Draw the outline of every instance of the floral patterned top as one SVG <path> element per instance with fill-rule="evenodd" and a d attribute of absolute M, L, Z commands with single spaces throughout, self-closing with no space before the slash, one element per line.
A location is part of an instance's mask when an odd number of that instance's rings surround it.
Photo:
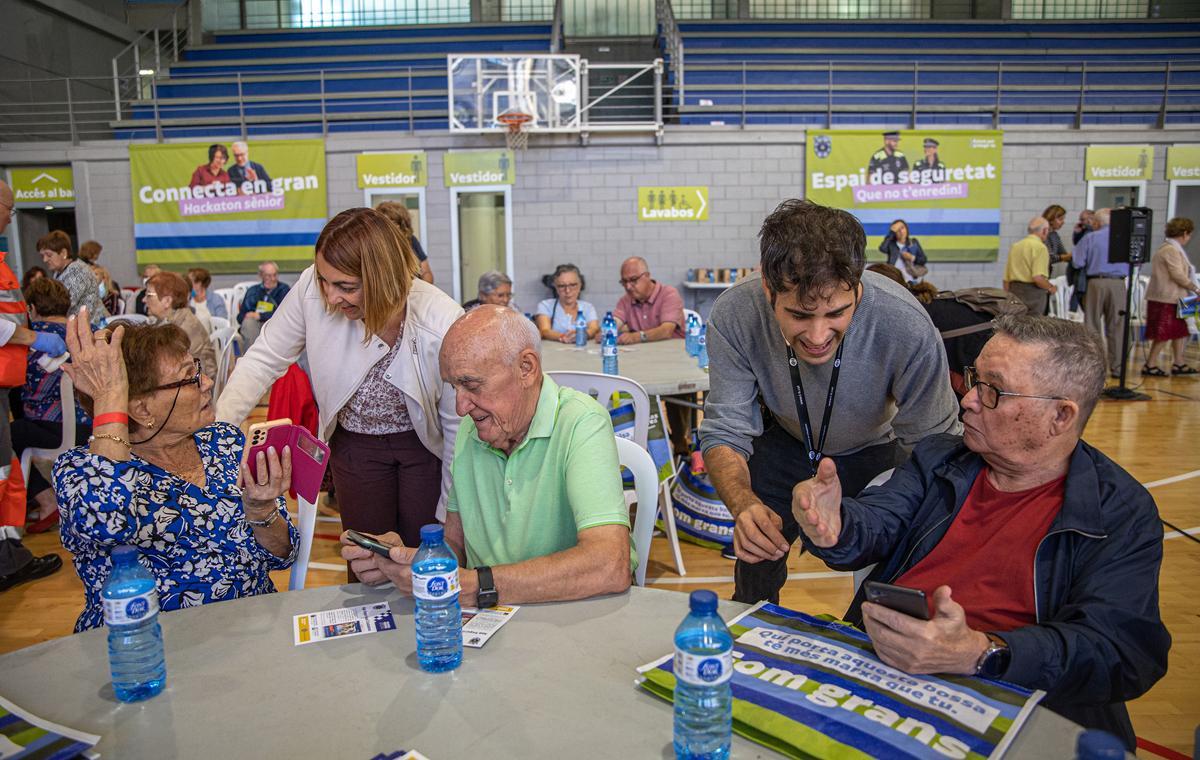
<path fill-rule="evenodd" d="M 110 550 L 123 543 L 138 547 L 141 563 L 155 575 L 161 610 L 165 611 L 276 591 L 267 571 L 284 569 L 294 564 L 300 536 L 289 521 L 288 528 L 291 551 L 286 559 L 274 555 L 256 541 L 245 515 L 239 487 L 235 486 L 245 437 L 238 427 L 225 423 L 216 423 L 197 431 L 194 436 L 207 475 L 204 489 L 134 455 L 129 461 L 117 462 L 93 454 L 85 447 L 72 448 L 57 460 L 52 474 L 60 508 L 62 545 L 72 553 L 76 569 L 85 589 L 85 606 L 74 627 L 77 632 L 103 625 L 101 590 L 111 571 Z M 284 521 L 287 517 L 282 497 L 279 501 Z"/>
<path fill-rule="evenodd" d="M 338 421 L 340 426 L 351 432 L 370 435 L 382 435 L 412 431 L 413 427 L 403 392 L 390 382 L 391 374 L 390 369 L 403 345 L 403 323 L 399 334 L 391 350 L 374 365 L 351 397 L 338 413 Z"/>

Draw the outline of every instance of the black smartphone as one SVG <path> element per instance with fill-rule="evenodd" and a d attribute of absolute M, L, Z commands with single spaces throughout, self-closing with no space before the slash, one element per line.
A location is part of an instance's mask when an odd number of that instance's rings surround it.
<path fill-rule="evenodd" d="M 924 591 L 916 589 L 873 581 L 866 581 L 865 586 L 866 600 L 913 617 L 923 620 L 930 620 L 926 595 Z"/>
<path fill-rule="evenodd" d="M 390 559 L 390 549 L 392 546 L 382 542 L 372 537 L 360 533 L 354 530 L 346 530 L 347 538 L 359 546 L 382 556 Z"/>

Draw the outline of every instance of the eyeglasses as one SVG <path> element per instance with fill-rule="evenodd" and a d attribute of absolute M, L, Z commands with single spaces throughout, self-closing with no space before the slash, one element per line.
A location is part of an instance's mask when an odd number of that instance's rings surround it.
<path fill-rule="evenodd" d="M 629 278 L 623 278 L 619 280 L 619 284 L 624 287 L 632 286 L 638 282 L 643 277 L 649 275 L 649 271 L 645 271 L 637 275 Z"/>
<path fill-rule="evenodd" d="M 1001 398 L 1006 396 L 1050 400 L 1070 400 L 1064 397 L 1017 393 L 1002 390 L 996 386 L 979 379 L 976 367 L 968 366 L 963 369 L 963 378 L 965 391 L 969 393 L 971 389 L 976 388 L 983 406 L 990 409 L 996 409 Z"/>
<path fill-rule="evenodd" d="M 185 379 L 157 386 L 151 389 L 151 392 L 163 390 L 170 390 L 185 387 L 194 383 L 198 388 L 201 384 L 202 368 L 202 362 L 198 359 L 193 359 L 195 370 L 195 375 Z"/>
<path fill-rule="evenodd" d="M 579 289 L 582 283 L 564 283 L 562 284 L 555 284 L 555 289 L 559 291 L 569 291 Z"/>

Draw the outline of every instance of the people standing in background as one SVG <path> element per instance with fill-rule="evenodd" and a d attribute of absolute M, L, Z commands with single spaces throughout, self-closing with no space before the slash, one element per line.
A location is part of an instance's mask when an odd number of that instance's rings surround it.
<path fill-rule="evenodd" d="M 463 308 L 468 311 L 478 306 L 486 304 L 504 306 L 519 312 L 520 310 L 512 300 L 512 280 L 503 272 L 492 270 L 480 276 L 478 282 L 476 298 L 464 304 Z"/>
<path fill-rule="evenodd" d="M 1069 306 L 1069 311 L 1077 311 L 1081 309 L 1085 299 L 1087 288 L 1087 277 L 1083 269 L 1069 260 L 1067 274 L 1068 282 L 1073 289 Z M 1082 238 L 1095 229 L 1095 212 L 1089 209 L 1081 211 L 1072 233 L 1073 245 L 1077 246 Z"/>
<path fill-rule="evenodd" d="M 134 303 L 134 312 L 143 316 L 148 316 L 146 310 L 144 301 L 145 297 L 145 287 L 150 278 L 162 271 L 158 265 L 154 264 L 147 264 L 142 271 L 142 288 L 135 294 Z"/>
<path fill-rule="evenodd" d="M 1099 334 L 1104 335 L 1106 340 L 1107 358 L 1111 376 L 1115 378 L 1120 376 L 1122 353 L 1122 332 L 1124 328 L 1122 316 L 1126 295 L 1125 277 L 1129 274 L 1128 264 L 1109 262 L 1109 247 L 1110 237 L 1107 229 L 1110 222 L 1110 209 L 1103 208 L 1094 212 L 1095 230 L 1081 239 L 1072 254 L 1073 265 L 1085 271 L 1087 296 L 1084 305 L 1085 323 Z"/>
<path fill-rule="evenodd" d="M 48 269 L 53 273 L 55 278 L 64 284 L 71 296 L 70 316 L 76 314 L 80 308 L 86 306 L 92 319 L 99 321 L 109 316 L 101 298 L 99 281 L 88 264 L 79 259 L 73 250 L 69 236 L 64 232 L 55 230 L 40 238 L 36 243 L 36 247 Z"/>
<path fill-rule="evenodd" d="M 1049 231 L 1044 241 L 1049 255 L 1049 270 L 1052 278 L 1066 273 L 1071 256 L 1070 252 L 1066 250 L 1058 232 L 1064 225 L 1066 212 L 1064 207 L 1055 204 L 1049 206 L 1043 211 L 1042 216 L 1049 224 Z"/>
<path fill-rule="evenodd" d="M 411 244 L 411 248 L 419 263 L 419 277 L 430 284 L 434 284 L 434 277 L 427 256 L 414 232 L 410 212 L 404 204 L 396 201 L 383 201 L 374 207 L 392 222 L 398 225 Z"/>
<path fill-rule="evenodd" d="M 188 270 L 187 277 L 191 286 L 189 305 L 202 324 L 211 331 L 211 318 L 216 317 L 228 320 L 228 312 L 224 299 L 210 289 L 212 278 L 208 270 L 203 268 L 196 267 Z"/>
<path fill-rule="evenodd" d="M 249 151 L 247 143 L 243 141 L 235 141 L 231 146 L 235 163 L 228 170 L 229 181 L 237 186 L 239 194 L 267 193 L 271 191 L 271 179 L 266 169 L 259 163 L 249 160 L 248 155 Z M 256 186 L 257 181 L 265 184 Z M 244 186 L 247 182 L 252 184 Z"/>
<path fill-rule="evenodd" d="M 1009 252 L 1004 278 L 1004 289 L 1012 293 L 1024 303 L 1032 316 L 1044 316 L 1048 311 L 1048 298 L 1058 290 L 1049 280 L 1049 259 L 1045 242 L 1050 230 L 1050 225 L 1044 217 L 1034 217 L 1027 226 L 1027 236 L 1013 244 Z"/>
<path fill-rule="evenodd" d="M 260 283 L 249 288 L 246 292 L 240 305 L 237 319 L 240 326 L 239 331 L 242 338 L 244 350 L 248 350 L 260 334 L 263 324 L 271 318 L 289 291 L 289 286 L 279 281 L 277 265 L 270 260 L 260 264 L 258 268 Z"/>
<path fill-rule="evenodd" d="M 543 339 L 569 343 L 575 340 L 577 315 L 582 314 L 586 323 L 586 333 L 588 340 L 594 339 L 599 333 L 600 328 L 596 310 L 592 304 L 579 298 L 585 286 L 583 277 L 579 269 L 573 264 L 562 264 L 557 267 L 552 277 L 552 283 L 557 295 L 539 302 L 535 314 L 534 320 Z"/>
<path fill-rule="evenodd" d="M 909 281 L 918 280 L 928 272 L 926 255 L 916 237 L 910 237 L 908 225 L 903 219 L 897 219 L 890 225 L 889 232 L 879 246 L 879 250 L 886 255 L 888 264 L 904 269 Z"/>
<path fill-rule="evenodd" d="M 1089 209 L 1085 209 L 1080 212 L 1077 222 L 1074 226 L 1072 236 L 1073 244 L 1077 245 L 1084 236 L 1096 229 L 1095 211 Z"/>
<path fill-rule="evenodd" d="M 1189 332 L 1186 322 L 1177 316 L 1177 302 L 1189 294 L 1200 296 L 1200 288 L 1195 281 L 1195 270 L 1188 259 L 1185 248 L 1195 232 L 1192 219 L 1175 217 L 1166 224 L 1166 239 L 1153 255 L 1151 263 L 1151 274 L 1147 292 L 1146 337 L 1150 342 L 1147 359 L 1142 369 L 1142 375 L 1162 377 L 1168 374 L 1157 366 L 1159 352 L 1170 341 L 1173 354 L 1172 375 L 1196 375 L 1200 370 L 1185 364 L 1184 353 Z"/>
<path fill-rule="evenodd" d="M 208 162 L 197 167 L 193 174 L 189 183 L 189 187 L 194 188 L 201 187 L 216 183 L 230 183 L 230 177 L 224 167 L 228 160 L 228 152 L 224 145 L 214 144 L 208 148 Z"/>
<path fill-rule="evenodd" d="M 109 314 L 119 314 L 121 309 L 121 297 L 119 285 L 112 278 L 107 269 L 99 264 L 98 260 L 102 250 L 102 246 L 98 241 L 90 240 L 81 244 L 79 248 L 79 258 L 89 265 L 100 284 L 101 298 Z"/>

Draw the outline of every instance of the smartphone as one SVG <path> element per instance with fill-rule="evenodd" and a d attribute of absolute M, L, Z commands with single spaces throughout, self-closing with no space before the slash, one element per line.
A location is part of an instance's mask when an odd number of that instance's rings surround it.
<path fill-rule="evenodd" d="M 930 620 L 926 592 L 916 589 L 873 581 L 866 581 L 865 586 L 866 600 L 913 617 L 923 620 Z"/>
<path fill-rule="evenodd" d="M 288 417 L 250 426 L 248 442 L 249 449 L 247 462 L 251 476 L 257 479 L 257 455 L 260 451 L 266 456 L 267 448 L 274 447 L 281 458 L 284 447 L 290 447 L 292 458 L 292 489 L 307 501 L 314 504 L 318 501 L 321 486 L 329 459 L 329 447 L 304 428 L 293 424 Z"/>
<path fill-rule="evenodd" d="M 365 535 L 354 530 L 346 530 L 347 538 L 359 546 L 382 556 L 390 559 L 390 551 L 391 545 L 382 542 L 375 538 Z"/>

